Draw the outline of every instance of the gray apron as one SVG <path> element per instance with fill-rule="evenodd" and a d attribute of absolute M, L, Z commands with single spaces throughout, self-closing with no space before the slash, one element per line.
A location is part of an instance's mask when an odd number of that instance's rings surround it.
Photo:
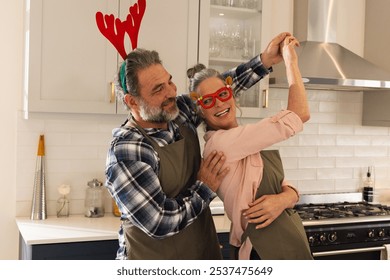
<path fill-rule="evenodd" d="M 128 221 L 123 221 L 123 226 L 125 233 L 127 254 L 129 259 L 149 260 L 168 259 L 172 260 L 177 259 L 222 259 L 220 248 L 215 227 L 209 207 L 207 207 L 196 219 L 193 223 L 174 235 L 163 239 L 155 239 L 150 237 L 141 230 L 133 225 Z M 150 137 L 146 133 L 142 128 L 133 122 L 133 125 L 148 139 L 160 158 L 160 168 L 158 176 L 162 188 L 167 197 L 173 198 L 185 191 L 195 183 L 201 160 L 199 143 L 197 135 L 189 128 L 180 124 L 180 128 L 181 139 L 171 144 L 161 147 Z"/>
<path fill-rule="evenodd" d="M 268 226 L 262 229 L 255 229 L 256 224 L 249 224 L 243 235 L 243 241 L 248 236 L 254 248 L 262 260 L 299 260 L 312 259 L 312 256 L 303 225 L 298 213 L 293 209 L 287 209 L 282 212 L 280 216 L 276 219 Z M 284 174 L 282 162 L 278 150 L 267 150 L 260 153 L 264 164 L 263 177 L 256 194 L 256 199 L 266 194 L 277 194 L 282 192 L 281 185 L 284 178 Z"/>

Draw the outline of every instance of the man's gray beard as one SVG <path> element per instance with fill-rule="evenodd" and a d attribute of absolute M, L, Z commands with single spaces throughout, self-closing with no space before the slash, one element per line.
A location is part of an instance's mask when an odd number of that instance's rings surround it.
<path fill-rule="evenodd" d="M 173 112 L 167 112 L 162 109 L 157 107 L 153 108 L 149 106 L 143 101 L 145 100 L 140 99 L 139 101 L 140 113 L 141 118 L 145 121 L 157 123 L 163 123 L 171 121 L 175 119 L 179 114 L 179 110 L 175 101 L 174 107 L 175 105 L 175 107 Z"/>

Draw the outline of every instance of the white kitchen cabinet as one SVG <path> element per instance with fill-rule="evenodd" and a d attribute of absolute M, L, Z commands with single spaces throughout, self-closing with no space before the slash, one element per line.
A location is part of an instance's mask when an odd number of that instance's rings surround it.
<path fill-rule="evenodd" d="M 362 121 L 362 125 L 369 126 L 373 126 L 390 127 L 390 113 L 388 109 L 390 102 L 390 90 L 370 90 L 363 92 L 363 106 Z"/>
<path fill-rule="evenodd" d="M 368 60 L 388 72 L 390 72 L 390 57 L 387 55 L 382 55 L 387 52 L 387 50 L 390 43 L 390 36 L 383 36 L 382 32 L 378 32 L 378 26 L 389 26 L 390 20 L 387 16 L 387 12 L 390 8 L 390 2 L 383 0 L 379 1 L 375 0 L 366 0 L 365 27 L 365 31 L 364 58 Z M 368 90 L 363 92 L 363 105 L 362 124 L 368 126 L 373 126 L 390 127 L 390 114 L 389 110 L 390 102 L 390 90 Z"/>
<path fill-rule="evenodd" d="M 98 31 L 94 15 L 99 11 L 105 14 L 112 14 L 124 21 L 130 8 L 137 0 L 85 0 L 81 1 L 73 0 L 26 0 L 25 41 L 24 111 L 29 112 L 97 113 L 102 114 L 124 113 L 122 105 L 117 103 L 112 92 L 111 82 L 122 60 L 114 46 Z M 186 71 L 189 66 L 195 64 L 197 60 L 198 11 L 199 1 L 167 0 L 146 0 L 146 10 L 141 25 L 138 38 L 138 47 L 157 50 L 165 66 L 171 73 L 179 91 L 185 91 L 187 82 Z M 129 39 L 125 46 L 128 53 L 131 49 L 131 45 Z"/>
<path fill-rule="evenodd" d="M 271 39 L 279 33 L 285 31 L 292 31 L 293 7 L 292 1 L 272 0 L 201 0 L 200 19 L 200 37 L 199 61 L 209 67 L 214 68 L 222 72 L 243 62 L 259 54 L 267 45 Z M 241 95 L 237 100 L 241 110 L 237 113 L 242 117 L 260 118 L 268 115 L 268 77 Z"/>

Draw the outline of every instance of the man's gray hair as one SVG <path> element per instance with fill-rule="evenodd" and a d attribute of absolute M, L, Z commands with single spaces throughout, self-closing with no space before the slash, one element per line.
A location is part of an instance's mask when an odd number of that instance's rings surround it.
<path fill-rule="evenodd" d="M 140 97 L 140 90 L 138 78 L 138 72 L 153 65 L 158 64 L 162 64 L 162 61 L 160 60 L 158 52 L 154 51 L 146 50 L 141 48 L 137 48 L 130 52 L 127 57 L 123 63 L 125 63 L 125 72 L 124 70 L 125 80 L 124 78 L 126 90 L 122 87 L 121 78 L 121 72 L 120 67 L 114 79 L 115 90 L 116 96 L 118 101 L 122 102 L 126 109 L 129 109 L 125 103 L 124 98 L 126 94 L 130 94 L 133 96 Z"/>

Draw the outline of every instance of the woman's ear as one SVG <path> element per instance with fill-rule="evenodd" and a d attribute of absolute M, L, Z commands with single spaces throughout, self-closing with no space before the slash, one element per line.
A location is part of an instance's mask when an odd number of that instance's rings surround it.
<path fill-rule="evenodd" d="M 201 107 L 198 111 L 199 116 L 203 119 L 204 122 L 206 122 L 203 109 Z"/>

